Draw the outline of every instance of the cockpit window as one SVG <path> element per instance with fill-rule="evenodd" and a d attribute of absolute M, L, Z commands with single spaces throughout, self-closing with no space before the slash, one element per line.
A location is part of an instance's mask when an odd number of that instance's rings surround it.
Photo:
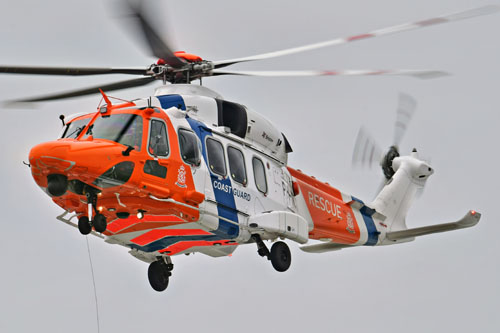
<path fill-rule="evenodd" d="M 196 135 L 191 131 L 181 128 L 178 133 L 181 155 L 183 160 L 187 163 L 192 165 L 199 166 L 201 162 L 200 153 L 198 145 L 198 140 Z"/>
<path fill-rule="evenodd" d="M 82 118 L 74 120 L 67 124 L 63 136 L 62 134 L 62 138 L 69 138 L 76 139 L 81 132 L 85 127 L 89 121 L 91 117 L 85 117 L 87 118 Z"/>
<path fill-rule="evenodd" d="M 166 126 L 163 121 L 152 119 L 150 125 L 150 133 L 149 144 L 148 149 L 150 154 L 156 157 L 164 157 L 168 156 L 169 152 L 168 139 L 167 135 Z"/>
<path fill-rule="evenodd" d="M 127 114 L 113 114 L 107 117 L 98 117 L 86 132 L 85 137 L 91 135 L 95 138 L 104 139 L 114 141 L 127 146 L 133 147 L 135 151 L 140 151 L 142 141 L 143 125 L 143 121 L 141 116 L 134 114 Z"/>

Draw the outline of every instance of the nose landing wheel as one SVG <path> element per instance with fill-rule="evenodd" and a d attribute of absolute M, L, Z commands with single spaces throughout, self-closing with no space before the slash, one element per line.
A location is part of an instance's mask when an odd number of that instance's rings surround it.
<path fill-rule="evenodd" d="M 78 228 L 81 234 L 84 235 L 88 235 L 92 230 L 92 226 L 87 216 L 81 216 L 78 220 Z"/>
<path fill-rule="evenodd" d="M 88 216 L 81 216 L 78 221 L 78 228 L 81 234 L 88 235 L 92 230 L 92 226 L 96 232 L 102 233 L 106 231 L 107 225 L 106 217 L 97 210 L 97 193 L 94 191 L 88 191 L 86 194 L 88 205 L 89 215 L 90 217 L 93 210 L 95 214 L 91 222 Z"/>
<path fill-rule="evenodd" d="M 92 227 L 94 227 L 95 231 L 102 233 L 106 230 L 107 226 L 107 222 L 105 216 L 99 213 L 94 216 L 94 217 L 92 221 L 91 222 L 87 216 L 81 216 L 78 220 L 78 228 L 81 234 L 86 235 L 87 235 L 92 231 Z"/>
<path fill-rule="evenodd" d="M 92 224 L 94 228 L 97 232 L 102 233 L 106 230 L 107 226 L 107 224 L 106 217 L 102 214 L 99 213 L 95 215 L 93 219 Z"/>

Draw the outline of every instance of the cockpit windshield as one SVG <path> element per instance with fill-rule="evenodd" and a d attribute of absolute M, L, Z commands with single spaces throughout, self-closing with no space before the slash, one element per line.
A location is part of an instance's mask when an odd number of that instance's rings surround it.
<path fill-rule="evenodd" d="M 141 116 L 134 114 L 128 114 L 125 113 L 121 114 L 113 114 L 107 117 L 98 117 L 85 133 L 84 138 L 92 135 L 94 139 L 99 138 L 114 141 L 127 146 L 133 147 L 135 151 L 140 151 L 142 142 L 143 126 L 143 121 Z"/>
<path fill-rule="evenodd" d="M 82 118 L 74 120 L 66 125 L 66 128 L 63 135 L 62 134 L 62 138 L 70 138 L 75 139 L 79 136 L 81 132 L 85 127 L 89 121 L 91 117 L 85 117 L 87 118 Z"/>

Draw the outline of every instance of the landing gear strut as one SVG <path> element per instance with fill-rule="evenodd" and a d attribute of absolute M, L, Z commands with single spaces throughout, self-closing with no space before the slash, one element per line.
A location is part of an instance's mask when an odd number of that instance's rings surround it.
<path fill-rule="evenodd" d="M 275 242 L 272 246 L 270 251 L 261 239 L 260 235 L 255 234 L 251 237 L 256 242 L 258 249 L 258 254 L 263 257 L 267 257 L 267 259 L 271 261 L 272 266 L 279 272 L 284 272 L 290 267 L 291 263 L 291 253 L 289 248 L 287 244 L 281 241 Z"/>
<path fill-rule="evenodd" d="M 97 210 L 97 194 L 92 191 L 86 193 L 87 200 L 89 207 L 89 217 L 93 210 L 95 214 L 91 222 L 88 216 L 81 216 L 78 221 L 78 228 L 82 235 L 88 235 L 92 230 L 93 226 L 96 232 L 102 233 L 106 231 L 107 225 L 106 217 Z"/>
<path fill-rule="evenodd" d="M 148 276 L 149 282 L 151 286 L 154 290 L 159 292 L 163 291 L 168 287 L 169 279 L 172 273 L 173 267 L 170 257 L 160 258 L 149 265 L 148 272 Z"/>

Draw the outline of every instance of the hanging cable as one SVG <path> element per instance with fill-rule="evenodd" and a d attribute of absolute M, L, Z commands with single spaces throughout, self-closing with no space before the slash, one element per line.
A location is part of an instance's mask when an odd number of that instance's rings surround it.
<path fill-rule="evenodd" d="M 97 332 L 100 333 L 100 327 L 99 316 L 98 303 L 96 290 L 95 279 L 94 273 L 92 260 L 91 257 L 90 248 L 88 238 L 88 236 L 86 236 L 86 241 L 89 259 L 92 277 L 93 286 L 94 292 L 95 304 L 96 312 Z"/>

